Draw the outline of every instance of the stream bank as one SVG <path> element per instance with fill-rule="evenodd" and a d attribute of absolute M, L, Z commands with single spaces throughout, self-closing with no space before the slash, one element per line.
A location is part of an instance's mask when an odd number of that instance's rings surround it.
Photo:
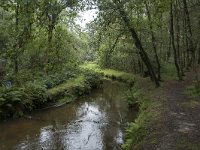
<path fill-rule="evenodd" d="M 82 150 L 104 149 L 108 150 L 113 149 L 120 149 L 121 145 L 124 144 L 124 132 L 128 122 L 132 122 L 137 116 L 137 110 L 131 110 L 128 108 L 128 104 L 126 100 L 126 91 L 130 88 L 125 84 L 120 82 L 108 80 L 103 80 L 102 88 L 94 90 L 88 95 L 78 99 L 72 103 L 60 107 L 37 111 L 29 114 L 30 118 L 25 118 L 10 120 L 0 123 L 0 128 L 1 132 L 0 137 L 0 149 L 18 149 L 22 150 L 31 149 L 60 149 L 72 150 L 84 149 Z"/>

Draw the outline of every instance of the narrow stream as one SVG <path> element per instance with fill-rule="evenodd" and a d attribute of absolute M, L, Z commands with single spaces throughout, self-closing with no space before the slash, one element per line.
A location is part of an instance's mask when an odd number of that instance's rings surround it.
<path fill-rule="evenodd" d="M 72 103 L 61 107 L 46 110 L 42 110 L 31 114 L 31 119 L 23 119 L 11 120 L 6 122 L 0 123 L 0 150 L 9 150 L 13 149 L 20 150 L 116 150 L 120 149 L 120 145 L 123 144 L 123 138 L 124 128 L 127 122 L 133 121 L 137 114 L 132 111 L 134 110 L 129 110 L 125 98 L 125 94 L 128 87 L 124 84 L 119 82 L 106 80 L 103 84 L 103 88 L 93 91 L 91 94 Z"/>

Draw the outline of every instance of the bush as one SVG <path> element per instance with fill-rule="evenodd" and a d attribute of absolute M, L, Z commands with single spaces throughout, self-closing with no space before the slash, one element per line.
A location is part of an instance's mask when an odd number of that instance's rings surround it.
<path fill-rule="evenodd" d="M 41 82 L 45 84 L 47 89 L 53 88 L 54 87 L 63 83 L 67 80 L 71 78 L 74 78 L 80 73 L 79 70 L 70 71 L 70 70 L 65 72 L 53 74 L 48 76 L 37 78 L 36 79 L 36 80 Z"/>
<path fill-rule="evenodd" d="M 127 93 L 127 99 L 129 107 L 132 107 L 139 106 L 140 100 L 139 100 L 141 93 L 137 90 L 136 86 L 132 86 L 134 87 L 131 87 L 129 91 Z"/>
<path fill-rule="evenodd" d="M 197 82 L 195 85 L 196 94 L 199 99 L 200 97 L 200 82 Z"/>
<path fill-rule="evenodd" d="M 186 91 L 189 96 L 195 100 L 199 100 L 200 96 L 200 83 L 196 82 L 194 85 L 187 87 L 187 91 Z"/>
<path fill-rule="evenodd" d="M 45 86 L 40 83 L 34 82 L 33 83 L 29 83 L 24 86 L 23 90 L 24 96 L 24 100 L 22 101 L 24 105 L 25 105 L 28 110 L 31 110 L 35 108 L 40 108 L 42 105 L 43 104 L 47 101 L 47 91 Z"/>
<path fill-rule="evenodd" d="M 8 89 L 6 88 L 1 88 L 0 91 L 0 118 L 2 118 L 15 117 L 23 115 L 23 112 L 24 108 L 22 102 L 22 100 L 24 96 L 20 89 L 19 90 L 15 88 Z"/>
<path fill-rule="evenodd" d="M 125 142 L 122 146 L 122 149 L 126 150 L 137 149 L 141 149 L 140 147 L 143 141 L 143 140 L 147 133 L 147 128 L 149 125 L 150 119 L 155 118 L 156 118 L 156 114 L 153 112 L 152 111 L 152 106 L 156 104 L 153 104 L 151 100 L 142 94 L 137 94 L 139 95 L 135 97 L 137 98 L 136 100 L 139 107 L 138 117 L 137 118 L 134 122 L 130 123 L 128 128 L 126 129 L 125 138 Z M 136 91 L 139 93 L 141 92 Z"/>
<path fill-rule="evenodd" d="M 88 85 L 93 88 L 96 87 L 101 84 L 101 75 L 98 73 L 91 71 L 88 70 L 84 71 L 85 80 Z"/>
<path fill-rule="evenodd" d="M 40 84 L 38 83 L 29 83 L 24 86 L 25 87 L 19 88 L 14 87 L 12 88 L 6 88 L 2 87 L 0 90 L 0 119 L 20 117 L 27 111 L 31 111 L 32 109 L 41 107 L 47 100 L 46 88 Z"/>

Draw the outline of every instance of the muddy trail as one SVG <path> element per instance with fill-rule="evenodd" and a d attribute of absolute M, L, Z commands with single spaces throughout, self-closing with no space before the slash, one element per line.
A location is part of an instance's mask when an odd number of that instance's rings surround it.
<path fill-rule="evenodd" d="M 162 106 L 159 109 L 161 115 L 160 119 L 158 119 L 156 123 L 152 124 L 151 128 L 149 128 L 149 136 L 145 139 L 145 143 L 141 149 L 150 150 L 200 150 L 200 104 L 198 101 L 194 102 L 186 93 L 187 87 L 193 84 L 194 78 L 194 73 L 188 72 L 185 77 L 184 81 L 180 82 L 175 80 L 168 81 L 163 83 L 162 87 L 155 91 L 152 98 L 160 102 Z"/>

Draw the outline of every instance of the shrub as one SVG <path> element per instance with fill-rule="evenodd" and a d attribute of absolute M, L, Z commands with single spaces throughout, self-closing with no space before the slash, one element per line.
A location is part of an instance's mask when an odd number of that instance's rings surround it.
<path fill-rule="evenodd" d="M 28 83 L 24 86 L 23 90 L 24 96 L 24 100 L 22 102 L 26 107 L 29 110 L 31 110 L 35 108 L 40 108 L 42 105 L 43 104 L 47 101 L 47 91 L 45 86 L 38 82 L 31 82 L 33 83 Z"/>
<path fill-rule="evenodd" d="M 73 71 L 68 71 L 60 73 L 58 73 L 47 76 L 39 78 L 37 79 L 36 77 L 36 80 L 41 82 L 45 84 L 47 89 L 53 88 L 54 87 L 63 83 L 67 80 L 71 78 L 72 78 L 76 77 L 79 73 L 79 70 L 75 70 Z"/>
<path fill-rule="evenodd" d="M 140 100 L 139 99 L 141 94 L 140 93 L 137 89 L 136 86 L 132 86 L 134 87 L 131 87 L 127 93 L 127 99 L 129 107 L 131 107 L 138 106 L 140 102 Z"/>
<path fill-rule="evenodd" d="M 21 89 L 17 90 L 19 89 L 13 88 L 9 89 L 5 88 L 1 88 L 0 91 L 0 118 L 1 118 L 16 117 L 23 115 L 24 106 L 23 105 L 21 102 L 23 98 L 24 95 L 23 94 L 21 91 Z"/>
<path fill-rule="evenodd" d="M 40 84 L 35 82 L 33 83 L 29 83 L 24 86 L 25 87 L 19 88 L 14 87 L 12 88 L 6 88 L 2 87 L 0 90 L 0 119 L 3 119 L 13 117 L 19 117 L 23 115 L 24 113 L 24 112 L 32 110 L 32 109 L 41 107 L 41 105 L 45 103 L 47 100 L 46 88 Z"/>
<path fill-rule="evenodd" d="M 101 74 L 91 71 L 87 70 L 85 72 L 84 70 L 85 81 L 89 86 L 93 88 L 94 87 L 96 87 L 101 84 Z"/>
<path fill-rule="evenodd" d="M 139 106 L 138 118 L 133 122 L 129 124 L 129 126 L 126 130 L 125 137 L 126 141 L 125 142 L 122 146 L 122 149 L 126 150 L 135 149 L 141 149 L 139 148 L 141 145 L 143 140 L 147 133 L 147 128 L 149 125 L 150 119 L 155 118 L 156 114 L 155 113 L 150 110 L 152 110 L 152 106 L 156 104 L 153 104 L 151 100 L 142 94 L 138 94 L 137 99 L 136 99 Z M 138 93 L 140 93 L 139 91 Z"/>

